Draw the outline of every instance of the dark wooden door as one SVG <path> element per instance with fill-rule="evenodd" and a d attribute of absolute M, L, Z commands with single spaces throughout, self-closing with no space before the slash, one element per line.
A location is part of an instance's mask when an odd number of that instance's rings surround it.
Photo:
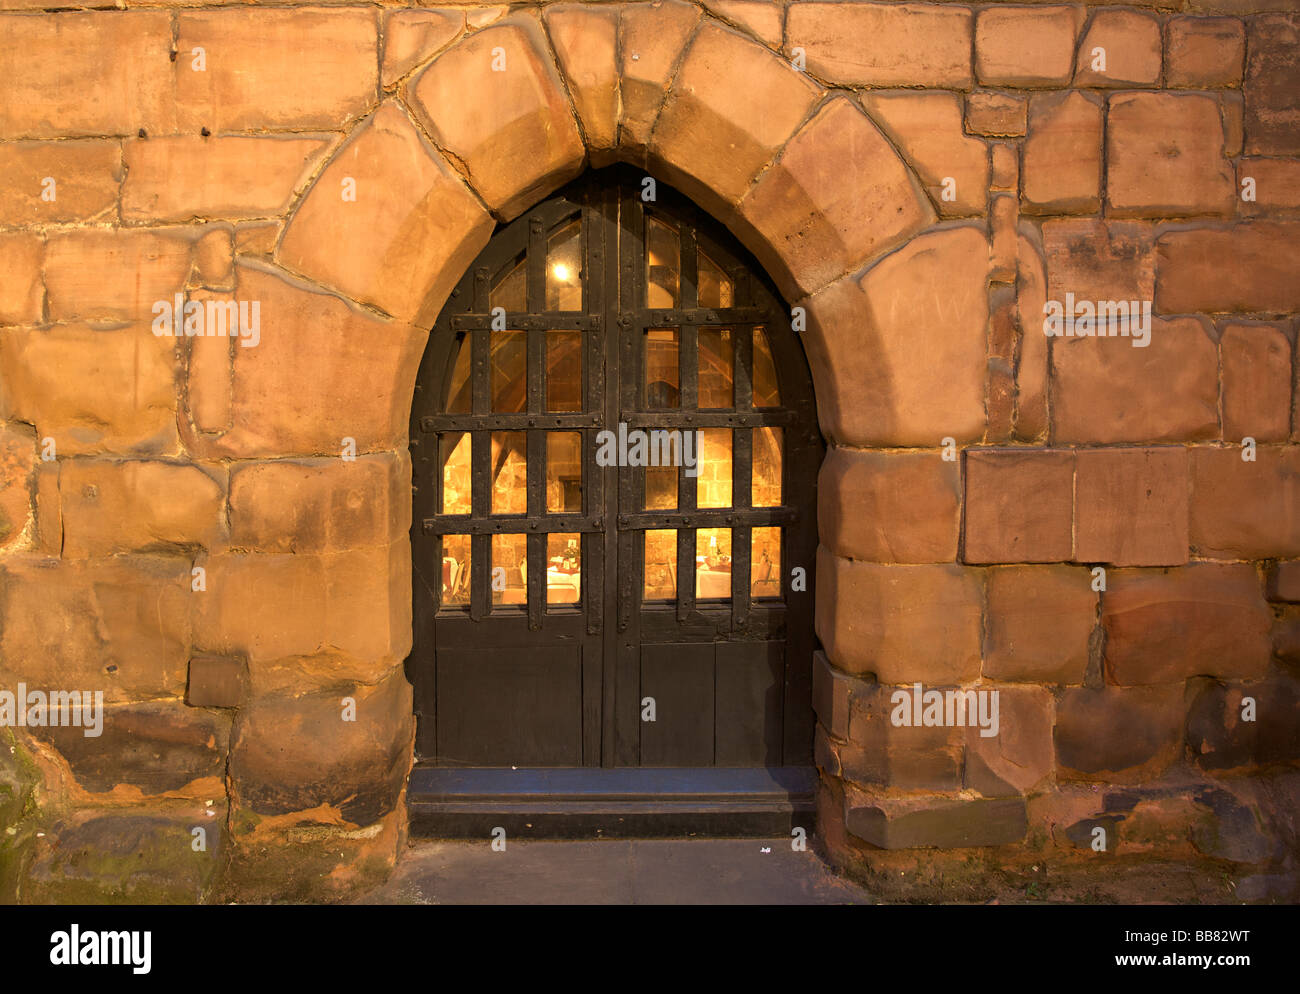
<path fill-rule="evenodd" d="M 787 311 L 754 263 L 725 230 L 662 184 L 651 190 L 643 173 L 620 167 L 594 173 L 500 230 L 452 295 L 431 336 L 419 375 L 412 419 L 415 644 L 407 669 L 416 691 L 418 758 L 423 765 L 494 767 L 779 767 L 811 763 L 812 717 L 810 701 L 816 474 L 822 456 L 808 367 Z M 660 454 L 679 465 L 642 465 Z"/>

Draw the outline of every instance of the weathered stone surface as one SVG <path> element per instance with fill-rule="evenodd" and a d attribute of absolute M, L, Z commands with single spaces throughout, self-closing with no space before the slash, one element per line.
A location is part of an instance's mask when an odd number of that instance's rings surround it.
<path fill-rule="evenodd" d="M 53 222 L 92 221 L 115 216 L 119 186 L 123 177 L 121 148 L 118 142 L 105 140 L 71 140 L 55 142 L 8 142 L 0 144 L 0 225 L 30 225 Z M 42 199 L 47 190 L 52 193 L 54 200 Z M 51 190 L 47 179 L 55 180 Z"/>
<path fill-rule="evenodd" d="M 813 744 L 814 764 L 825 776 L 839 778 L 842 774 L 842 768 L 839 757 L 840 743 L 828 735 L 824 727 L 819 724 L 814 730 L 814 740 Z"/>
<path fill-rule="evenodd" d="M 1293 446 L 1258 448 L 1254 462 L 1242 461 L 1242 450 L 1235 445 L 1224 448 L 1195 448 L 1191 450 L 1192 491 L 1190 517 L 1190 536 L 1193 553 L 1204 557 L 1230 559 L 1292 558 L 1300 555 L 1300 450 Z"/>
<path fill-rule="evenodd" d="M 195 648 L 218 654 L 247 654 L 255 672 L 259 662 L 292 655 L 308 655 L 333 648 L 357 659 L 401 658 L 409 651 L 411 638 L 410 543 L 405 540 L 388 545 L 323 555 L 235 553 L 211 557 L 202 562 L 207 572 L 207 592 L 195 603 Z"/>
<path fill-rule="evenodd" d="M 1187 747 L 1195 763 L 1204 770 L 1222 771 L 1289 762 L 1300 758 L 1300 686 L 1294 678 L 1280 675 L 1258 682 L 1226 684 L 1209 678 L 1190 681 L 1188 685 Z"/>
<path fill-rule="evenodd" d="M 54 320 L 125 321 L 150 317 L 156 300 L 172 301 L 174 294 L 183 290 L 191 268 L 191 244 L 188 239 L 146 229 L 83 229 L 50 234 L 46 249 L 45 277 L 49 298 L 49 317 Z"/>
<path fill-rule="evenodd" d="M 410 458 L 404 450 L 398 454 L 368 455 L 346 462 L 339 459 L 255 463 L 237 468 L 231 476 L 230 507 L 231 544 L 241 549 L 286 553 L 322 553 L 390 543 L 400 540 L 410 528 Z"/>
<path fill-rule="evenodd" d="M 1275 657 L 1284 664 L 1293 666 L 1300 663 L 1300 611 L 1288 607 L 1283 609 L 1275 619 L 1272 628 L 1272 643 Z"/>
<path fill-rule="evenodd" d="M 370 825 L 395 808 L 411 763 L 413 724 L 410 686 L 399 667 L 391 676 L 376 686 L 349 685 L 295 697 L 269 697 L 254 701 L 239 712 L 230 759 L 230 781 L 240 806 L 262 815 L 283 815 L 328 805 L 337 809 L 340 818 L 357 826 Z M 345 697 L 355 703 L 355 720 L 344 720 Z"/>
<path fill-rule="evenodd" d="M 1024 86 L 1058 86 L 1067 84 L 1072 74 L 1076 41 L 1083 13 L 1078 7 L 1034 7 L 983 8 L 977 17 L 975 35 L 975 66 L 978 79 L 984 85 Z"/>
<path fill-rule="evenodd" d="M 1045 266 L 1041 242 L 1032 227 L 1021 223 L 1018 241 L 1016 289 L 1017 321 L 1020 337 L 1020 355 L 1016 370 L 1017 400 L 1015 435 L 1019 441 L 1042 441 L 1048 430 L 1047 402 L 1049 363 L 1048 340 L 1042 332 L 1046 287 Z"/>
<path fill-rule="evenodd" d="M 858 784 L 871 784 L 910 790 L 956 791 L 961 787 L 963 759 L 963 730 L 958 727 L 895 725 L 891 717 L 896 708 L 892 698 L 897 692 L 906 695 L 909 713 L 912 689 L 872 684 L 852 697 L 849 735 L 850 745 L 839 751 L 844 778 Z"/>
<path fill-rule="evenodd" d="M 1080 449 L 1076 454 L 1075 533 L 1075 559 L 1080 562 L 1113 564 L 1119 566 L 1164 566 L 1185 564 L 1188 558 L 1188 503 L 1189 483 L 1187 449 L 1173 446 L 1153 448 Z"/>
<path fill-rule="evenodd" d="M 1080 45 L 1074 80 L 1074 86 L 1114 87 L 1156 85 L 1161 71 L 1161 34 L 1159 22 L 1151 15 L 1130 11 L 1101 10 L 1094 14 Z M 1093 69 L 1094 64 L 1104 65 L 1104 69 Z"/>
<path fill-rule="evenodd" d="M 1050 691 L 1041 687 L 1014 687 L 982 688 L 999 694 L 997 733 L 988 737 L 977 723 L 964 729 L 966 753 L 964 786 L 989 797 L 1003 797 L 1029 791 L 1041 783 L 1056 768 L 1053 738 L 1054 700 Z"/>
<path fill-rule="evenodd" d="M 36 472 L 35 498 L 36 512 L 36 543 L 35 550 L 47 556 L 56 557 L 60 555 L 62 547 L 62 523 L 60 509 L 60 498 L 58 489 L 59 467 L 57 462 L 42 462 Z"/>
<path fill-rule="evenodd" d="M 1224 131 L 1224 153 L 1230 157 L 1242 155 L 1244 140 L 1244 99 L 1240 92 L 1226 91 L 1219 94 L 1219 99 Z"/>
<path fill-rule="evenodd" d="M 1008 193 L 988 196 L 988 209 L 991 232 L 990 245 L 990 282 L 1001 283 L 1011 283 L 1015 281 L 1018 249 L 1018 208 L 1016 195 Z M 991 351 L 991 356 L 1002 359 L 1009 364 L 1013 356 L 1013 351 L 1003 347 L 1012 336 L 1009 331 L 1012 324 L 1014 309 L 1010 296 L 1002 300 L 1003 307 L 995 310 L 995 321 L 1000 313 L 1006 318 L 1000 323 L 1008 332 L 999 334 L 998 352 Z M 990 417 L 990 426 L 996 423 L 994 418 Z"/>
<path fill-rule="evenodd" d="M 746 239 L 787 298 L 796 299 L 817 290 L 919 231 L 935 217 L 895 150 L 870 121 L 847 100 L 837 99 L 827 104 L 789 142 L 778 161 L 753 186 L 741 204 L 742 236 L 751 227 L 756 237 Z"/>
<path fill-rule="evenodd" d="M 1027 127 L 1028 98 L 1024 96 L 994 92 L 976 91 L 966 97 L 966 129 L 973 133 L 993 136 L 1012 137 L 1024 135 Z"/>
<path fill-rule="evenodd" d="M 1159 217 L 1205 215 L 1231 215 L 1235 208 L 1236 196 L 1233 171 L 1224 154 L 1224 134 L 1217 101 L 1205 95 L 1135 92 L 1110 98 L 1107 122 L 1107 200 L 1110 210 L 1117 215 Z"/>
<path fill-rule="evenodd" d="M 190 286 L 197 282 L 201 288 L 194 291 L 191 296 L 195 299 L 206 299 L 220 293 L 235 290 L 233 228 L 225 223 L 206 226 L 202 234 L 196 239 L 194 247 L 194 264 Z"/>
<path fill-rule="evenodd" d="M 1028 130 L 1022 158 L 1022 209 L 1028 213 L 1094 213 L 1099 211 L 1101 184 L 1102 109 L 1096 97 L 1073 90 L 1067 93 L 1034 95 L 1030 100 Z"/>
<path fill-rule="evenodd" d="M 1048 298 L 1064 303 L 1066 292 L 1072 292 L 1076 300 L 1101 301 L 1150 301 L 1154 299 L 1155 265 L 1153 227 L 1136 222 L 1072 219 L 1044 220 L 1042 227 L 1045 257 L 1050 261 L 1048 268 Z"/>
<path fill-rule="evenodd" d="M 979 671 L 981 612 L 981 582 L 978 572 L 951 565 L 917 566 L 889 566 L 853 562 L 833 555 L 823 548 L 818 551 L 817 631 L 834 666 L 853 674 L 873 673 L 883 683 L 905 683 L 915 680 L 948 687 L 974 680 Z"/>
<path fill-rule="evenodd" d="M 1098 595 L 1092 588 L 1091 574 L 1085 569 L 1061 566 L 1015 566 L 990 569 L 987 584 L 987 616 L 983 676 L 991 680 L 1050 684 L 1077 685 L 1083 682 L 1089 660 L 1089 641 L 1097 622 Z"/>
<path fill-rule="evenodd" d="M 45 292 L 42 275 L 45 244 L 40 234 L 17 231 L 0 234 L 0 267 L 7 276 L 0 288 L 0 325 L 13 324 L 35 324 L 41 321 Z"/>
<path fill-rule="evenodd" d="M 1160 776 L 1181 753 L 1183 714 L 1183 683 L 1143 687 L 1067 688 L 1058 702 L 1054 732 L 1059 779 L 1137 783 Z"/>
<path fill-rule="evenodd" d="M 1168 231 L 1157 239 L 1156 310 L 1165 313 L 1222 312 L 1300 312 L 1300 255 L 1290 250 L 1300 236 L 1300 224 L 1257 221 L 1226 229 L 1197 229 Z M 1231 260 L 1231 278 L 1225 278 L 1226 261 Z"/>
<path fill-rule="evenodd" d="M 1247 64 L 1244 76 L 1246 152 L 1253 155 L 1300 155 L 1300 111 L 1296 105 L 1295 95 L 1300 86 L 1300 15 L 1293 12 L 1261 15 L 1248 20 Z"/>
<path fill-rule="evenodd" d="M 567 80 L 589 153 L 599 150 L 608 152 L 617 145 L 619 102 L 619 79 L 617 71 L 617 55 L 618 11 L 579 4 L 560 4 L 544 8 L 543 17 L 561 67 Z"/>
<path fill-rule="evenodd" d="M 1241 158 L 1237 167 L 1237 188 L 1244 191 L 1243 185 L 1252 186 L 1255 199 L 1251 201 L 1242 201 L 1239 208 L 1242 214 L 1253 217 L 1290 212 L 1300 209 L 1300 160 L 1276 158 Z"/>
<path fill-rule="evenodd" d="M 190 561 L 173 558 L 133 556 L 77 563 L 41 558 L 9 558 L 0 567 L 0 615 L 7 621 L 0 633 L 0 685 L 12 690 L 20 678 L 32 689 L 103 690 L 107 702 L 179 695 L 183 692 L 190 637 L 189 605 Z"/>
<path fill-rule="evenodd" d="M 196 802 L 114 810 L 90 809 L 54 823 L 39 842 L 23 884 L 23 901 L 37 904 L 103 905 L 129 903 L 144 905 L 201 903 L 218 880 L 225 853 L 225 799 L 221 796 L 212 807 Z M 194 828 L 204 828 L 206 851 L 194 852 Z"/>
<path fill-rule="evenodd" d="M 620 92 L 619 145 L 628 152 L 642 152 L 649 143 L 651 133 L 662 106 L 665 91 L 684 47 L 693 34 L 701 16 L 700 8 L 694 4 L 672 0 L 659 0 L 659 2 L 630 4 L 623 7 L 619 22 Z"/>
<path fill-rule="evenodd" d="M 1300 559 L 1277 563 L 1270 569 L 1268 577 L 1268 596 L 1271 601 L 1300 603 Z"/>
<path fill-rule="evenodd" d="M 966 478 L 964 560 L 973 563 L 1055 562 L 1070 559 L 1072 547 L 1072 522 L 1075 457 L 1072 451 L 1031 449 L 992 449 L 968 451 L 966 458 Z"/>
<path fill-rule="evenodd" d="M 233 372 L 230 340 L 226 338 L 204 336 L 193 338 L 190 342 L 185 378 L 185 396 L 186 408 L 195 428 L 201 431 L 224 431 L 232 426 L 231 385 Z"/>
<path fill-rule="evenodd" d="M 89 460 L 77 459 L 64 463 L 60 482 L 65 558 L 81 558 L 131 552 L 161 552 L 214 547 L 221 545 L 226 531 L 223 485 L 197 465 L 158 462 Z"/>
<path fill-rule="evenodd" d="M 945 462 L 938 450 L 926 453 L 882 453 L 833 448 L 823 463 L 818 480 L 818 522 L 822 544 L 837 554 L 858 560 L 906 563 L 952 562 L 957 558 L 961 488 L 958 462 Z"/>
<path fill-rule="evenodd" d="M 1022 841 L 1028 829 L 1025 802 L 1022 798 L 951 799 L 931 797 L 893 796 L 850 790 L 845 795 L 846 825 L 851 834 L 871 845 L 890 850 L 926 847 L 945 849 L 1005 845 Z"/>
<path fill-rule="evenodd" d="M 991 166 L 990 185 L 992 189 L 1018 192 L 1019 182 L 1019 150 L 1015 145 L 1008 143 L 997 143 L 991 146 Z"/>
<path fill-rule="evenodd" d="M 286 818 L 265 818 L 237 805 L 231 820 L 231 833 L 228 845 L 230 857 L 214 902 L 261 904 L 286 901 L 309 904 L 345 902 L 364 898 L 391 876 L 399 850 L 407 838 L 405 812 L 400 806 L 369 826 L 358 828 L 348 822 L 341 822 L 335 807 L 323 806 Z"/>
<path fill-rule="evenodd" d="M 256 221 L 237 224 L 235 231 L 235 252 L 239 255 L 245 255 L 269 257 L 273 252 L 283 225 L 277 222 L 267 222 Z"/>
<path fill-rule="evenodd" d="M 1056 442 L 1129 443 L 1202 440 L 1218 437 L 1218 357 L 1215 345 L 1199 318 L 1151 319 L 1149 345 L 1138 348 L 1133 337 L 1061 337 L 1054 340 L 1051 353 L 1054 376 L 1053 410 Z"/>
<path fill-rule="evenodd" d="M 244 659 L 232 656 L 198 656 L 189 661 L 185 703 L 191 707 L 234 708 L 241 704 L 248 681 L 247 665 Z"/>
<path fill-rule="evenodd" d="M 152 336 L 147 323 L 109 331 L 97 331 L 86 325 L 74 324 L 39 330 L 25 328 L 0 331 L 0 415 L 34 424 L 41 438 L 54 438 L 58 456 L 98 452 L 129 453 L 160 453 L 173 451 L 176 439 L 173 339 Z"/>
<path fill-rule="evenodd" d="M 67 763 L 79 787 L 92 793 L 104 793 L 121 784 L 139 788 L 146 796 L 181 790 L 197 781 L 206 781 L 205 788 L 221 791 L 230 732 L 230 718 L 216 712 L 188 707 L 176 700 L 106 706 L 102 715 L 102 727 L 100 736 L 86 736 L 84 727 L 67 726 L 32 729 L 32 735 L 54 747 Z"/>
<path fill-rule="evenodd" d="M 823 651 L 814 651 L 813 668 L 813 707 L 821 723 L 831 735 L 844 740 L 849 736 L 850 708 L 853 696 L 868 691 L 869 685 L 835 668 L 829 661 Z"/>
<path fill-rule="evenodd" d="M 405 443 L 414 380 L 427 333 L 406 324 L 382 322 L 330 296 L 292 282 L 274 272 L 238 265 L 240 296 L 261 301 L 261 342 L 255 347 L 234 349 L 233 428 L 209 445 L 215 454 L 249 458 L 342 453 L 344 438 L 355 439 L 356 452 L 385 451 Z M 328 350 L 318 347 L 320 342 L 330 342 Z"/>
<path fill-rule="evenodd" d="M 0 834 L 0 901 L 7 905 L 17 904 L 31 853 L 38 843 L 36 832 L 42 820 L 36 793 L 41 780 L 40 771 L 22 740 L 8 728 L 0 731 L 0 823 L 6 827 Z"/>
<path fill-rule="evenodd" d="M 157 219 L 178 221 L 206 217 L 240 219 L 277 214 L 284 210 L 296 190 L 306 181 L 329 141 L 323 138 L 273 137 L 218 137 L 176 136 L 125 141 L 123 153 L 126 170 L 122 208 L 123 218 L 131 220 Z"/>
<path fill-rule="evenodd" d="M 175 111 L 171 89 L 172 67 L 169 57 L 172 40 L 171 15 L 165 11 L 68 12 L 57 17 L 12 15 L 0 16 L 0 33 L 7 41 L 0 53 L 0 138 L 41 138 L 135 134 L 136 130 L 167 131 L 175 125 Z"/>
<path fill-rule="evenodd" d="M 293 216 L 276 256 L 283 265 L 398 317 L 431 325 L 450 291 L 486 243 L 494 226 L 491 218 L 439 153 L 429 146 L 397 103 L 387 101 L 331 161 Z M 349 180 L 355 185 L 355 201 L 343 199 Z M 422 237 L 420 232 L 438 232 L 437 238 Z"/>
<path fill-rule="evenodd" d="M 703 0 L 704 5 L 713 13 L 733 24 L 747 30 L 770 47 L 779 48 L 783 33 L 784 11 L 781 7 L 763 0 Z"/>
<path fill-rule="evenodd" d="M 1251 677 L 1261 675 L 1269 663 L 1269 614 L 1254 568 L 1248 565 L 1198 563 L 1160 572 L 1109 570 L 1107 591 L 1102 601 L 1102 624 L 1106 631 L 1105 664 L 1108 681 L 1123 686 L 1161 684 L 1197 676 Z"/>
<path fill-rule="evenodd" d="M 989 181 L 989 152 L 985 143 L 963 134 L 961 98 L 955 93 L 868 93 L 862 97 L 862 103 L 870 115 L 881 124 L 919 174 L 933 202 L 943 217 L 973 216 L 984 212 Z M 945 186 L 948 179 L 955 181 L 955 198 L 950 200 L 944 199 Z"/>
<path fill-rule="evenodd" d="M 35 432 L 21 424 L 0 424 L 0 550 L 17 542 L 31 521 L 33 514 L 33 490 L 38 463 Z"/>
<path fill-rule="evenodd" d="M 1286 441 L 1290 429 L 1292 400 L 1292 350 L 1290 340 L 1276 326 L 1230 324 L 1223 329 L 1220 341 L 1222 380 L 1223 434 L 1225 440 L 1237 442 L 1246 437 L 1253 437 L 1257 442 Z"/>
<path fill-rule="evenodd" d="M 843 84 L 872 86 L 915 85 L 963 89 L 971 85 L 971 12 L 964 8 L 928 3 L 795 3 L 788 10 L 786 28 L 786 53 L 802 47 L 809 70 L 818 76 Z"/>
<path fill-rule="evenodd" d="M 471 184 L 491 209 L 510 219 L 581 170 L 584 157 L 583 144 L 558 72 L 545 54 L 548 45 L 535 18 L 521 14 L 474 34 L 439 57 L 408 86 L 408 93 L 427 124 L 435 142 L 458 158 Z M 494 49 L 503 49 L 506 70 L 493 72 Z"/>
<path fill-rule="evenodd" d="M 251 9 L 179 12 L 176 17 L 178 57 L 170 67 L 174 76 L 179 119 L 184 130 L 191 133 L 205 126 L 214 133 L 283 127 L 333 129 L 361 115 L 374 101 L 379 77 L 377 16 L 368 9 Z M 195 71 L 195 48 L 205 49 L 206 70 Z"/>
<path fill-rule="evenodd" d="M 1238 863 L 1262 864 L 1286 858 L 1287 846 L 1270 815 L 1266 782 L 1249 780 L 1224 785 L 1226 789 L 1211 788 L 1198 791 L 1195 796 L 1196 803 L 1213 814 L 1193 826 L 1191 840 L 1197 851 Z M 1246 889 L 1239 883 L 1234 891 L 1240 900 L 1253 900 L 1241 892 Z"/>
<path fill-rule="evenodd" d="M 1242 22 L 1234 18 L 1210 18 L 1198 16 L 1172 17 L 1168 22 L 1165 64 L 1165 81 L 1167 86 L 1203 89 L 1236 86 L 1241 82 L 1245 44 L 1245 31 Z"/>
<path fill-rule="evenodd" d="M 381 75 L 382 84 L 387 90 L 409 73 L 460 36 L 465 31 L 465 12 L 456 10 L 396 10 L 387 13 L 384 29 Z"/>
<path fill-rule="evenodd" d="M 858 278 L 846 278 L 807 300 L 809 327 L 804 339 L 818 389 L 820 419 L 824 433 L 841 444 L 933 447 L 947 436 L 961 443 L 983 436 L 988 307 L 987 294 L 988 246 L 984 233 L 975 227 L 959 227 L 919 235 Z M 945 370 L 943 378 L 932 376 L 935 369 Z"/>
<path fill-rule="evenodd" d="M 673 184 L 716 214 L 739 202 L 761 168 L 771 161 L 808 114 L 821 94 L 819 86 L 784 60 L 740 34 L 706 23 L 696 34 L 675 77 L 649 144 L 649 154 Z M 803 170 L 813 164 L 801 160 Z"/>

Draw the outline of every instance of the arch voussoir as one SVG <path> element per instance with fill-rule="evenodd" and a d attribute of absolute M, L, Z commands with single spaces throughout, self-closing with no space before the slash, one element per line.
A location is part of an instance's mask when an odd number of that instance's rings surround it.
<path fill-rule="evenodd" d="M 494 224 L 489 214 L 435 149 L 429 146 L 397 100 L 388 100 L 362 125 L 329 163 L 289 223 L 275 255 L 286 268 L 405 321 L 431 323 L 458 276 L 486 243 Z"/>
<path fill-rule="evenodd" d="M 495 214 L 508 221 L 549 192 L 580 173 L 587 153 L 570 101 L 552 58 L 540 23 L 532 15 L 520 13 L 469 36 L 437 58 L 404 89 L 406 99 L 439 148 L 454 156 L 471 186 Z"/>

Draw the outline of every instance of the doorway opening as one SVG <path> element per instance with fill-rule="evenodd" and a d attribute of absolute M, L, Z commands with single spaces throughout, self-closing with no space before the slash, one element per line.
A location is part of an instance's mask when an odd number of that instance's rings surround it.
<path fill-rule="evenodd" d="M 414 643 L 406 668 L 415 692 L 417 754 L 408 796 L 414 832 L 473 835 L 512 824 L 525 834 L 761 833 L 809 825 L 813 795 L 811 682 L 817 474 L 823 455 L 808 364 L 786 308 L 758 266 L 723 227 L 664 185 L 626 166 L 590 173 L 498 231 L 447 301 L 423 357 L 412 410 Z"/>

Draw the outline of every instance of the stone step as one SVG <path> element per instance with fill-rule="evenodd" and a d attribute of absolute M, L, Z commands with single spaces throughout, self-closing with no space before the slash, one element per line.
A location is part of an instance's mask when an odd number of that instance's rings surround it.
<path fill-rule="evenodd" d="M 816 770 L 811 767 L 749 768 L 453 768 L 417 765 L 410 776 L 408 802 L 411 836 L 434 838 L 487 838 L 500 826 L 510 839 L 595 838 L 783 837 L 802 827 L 810 837 L 815 821 Z"/>

